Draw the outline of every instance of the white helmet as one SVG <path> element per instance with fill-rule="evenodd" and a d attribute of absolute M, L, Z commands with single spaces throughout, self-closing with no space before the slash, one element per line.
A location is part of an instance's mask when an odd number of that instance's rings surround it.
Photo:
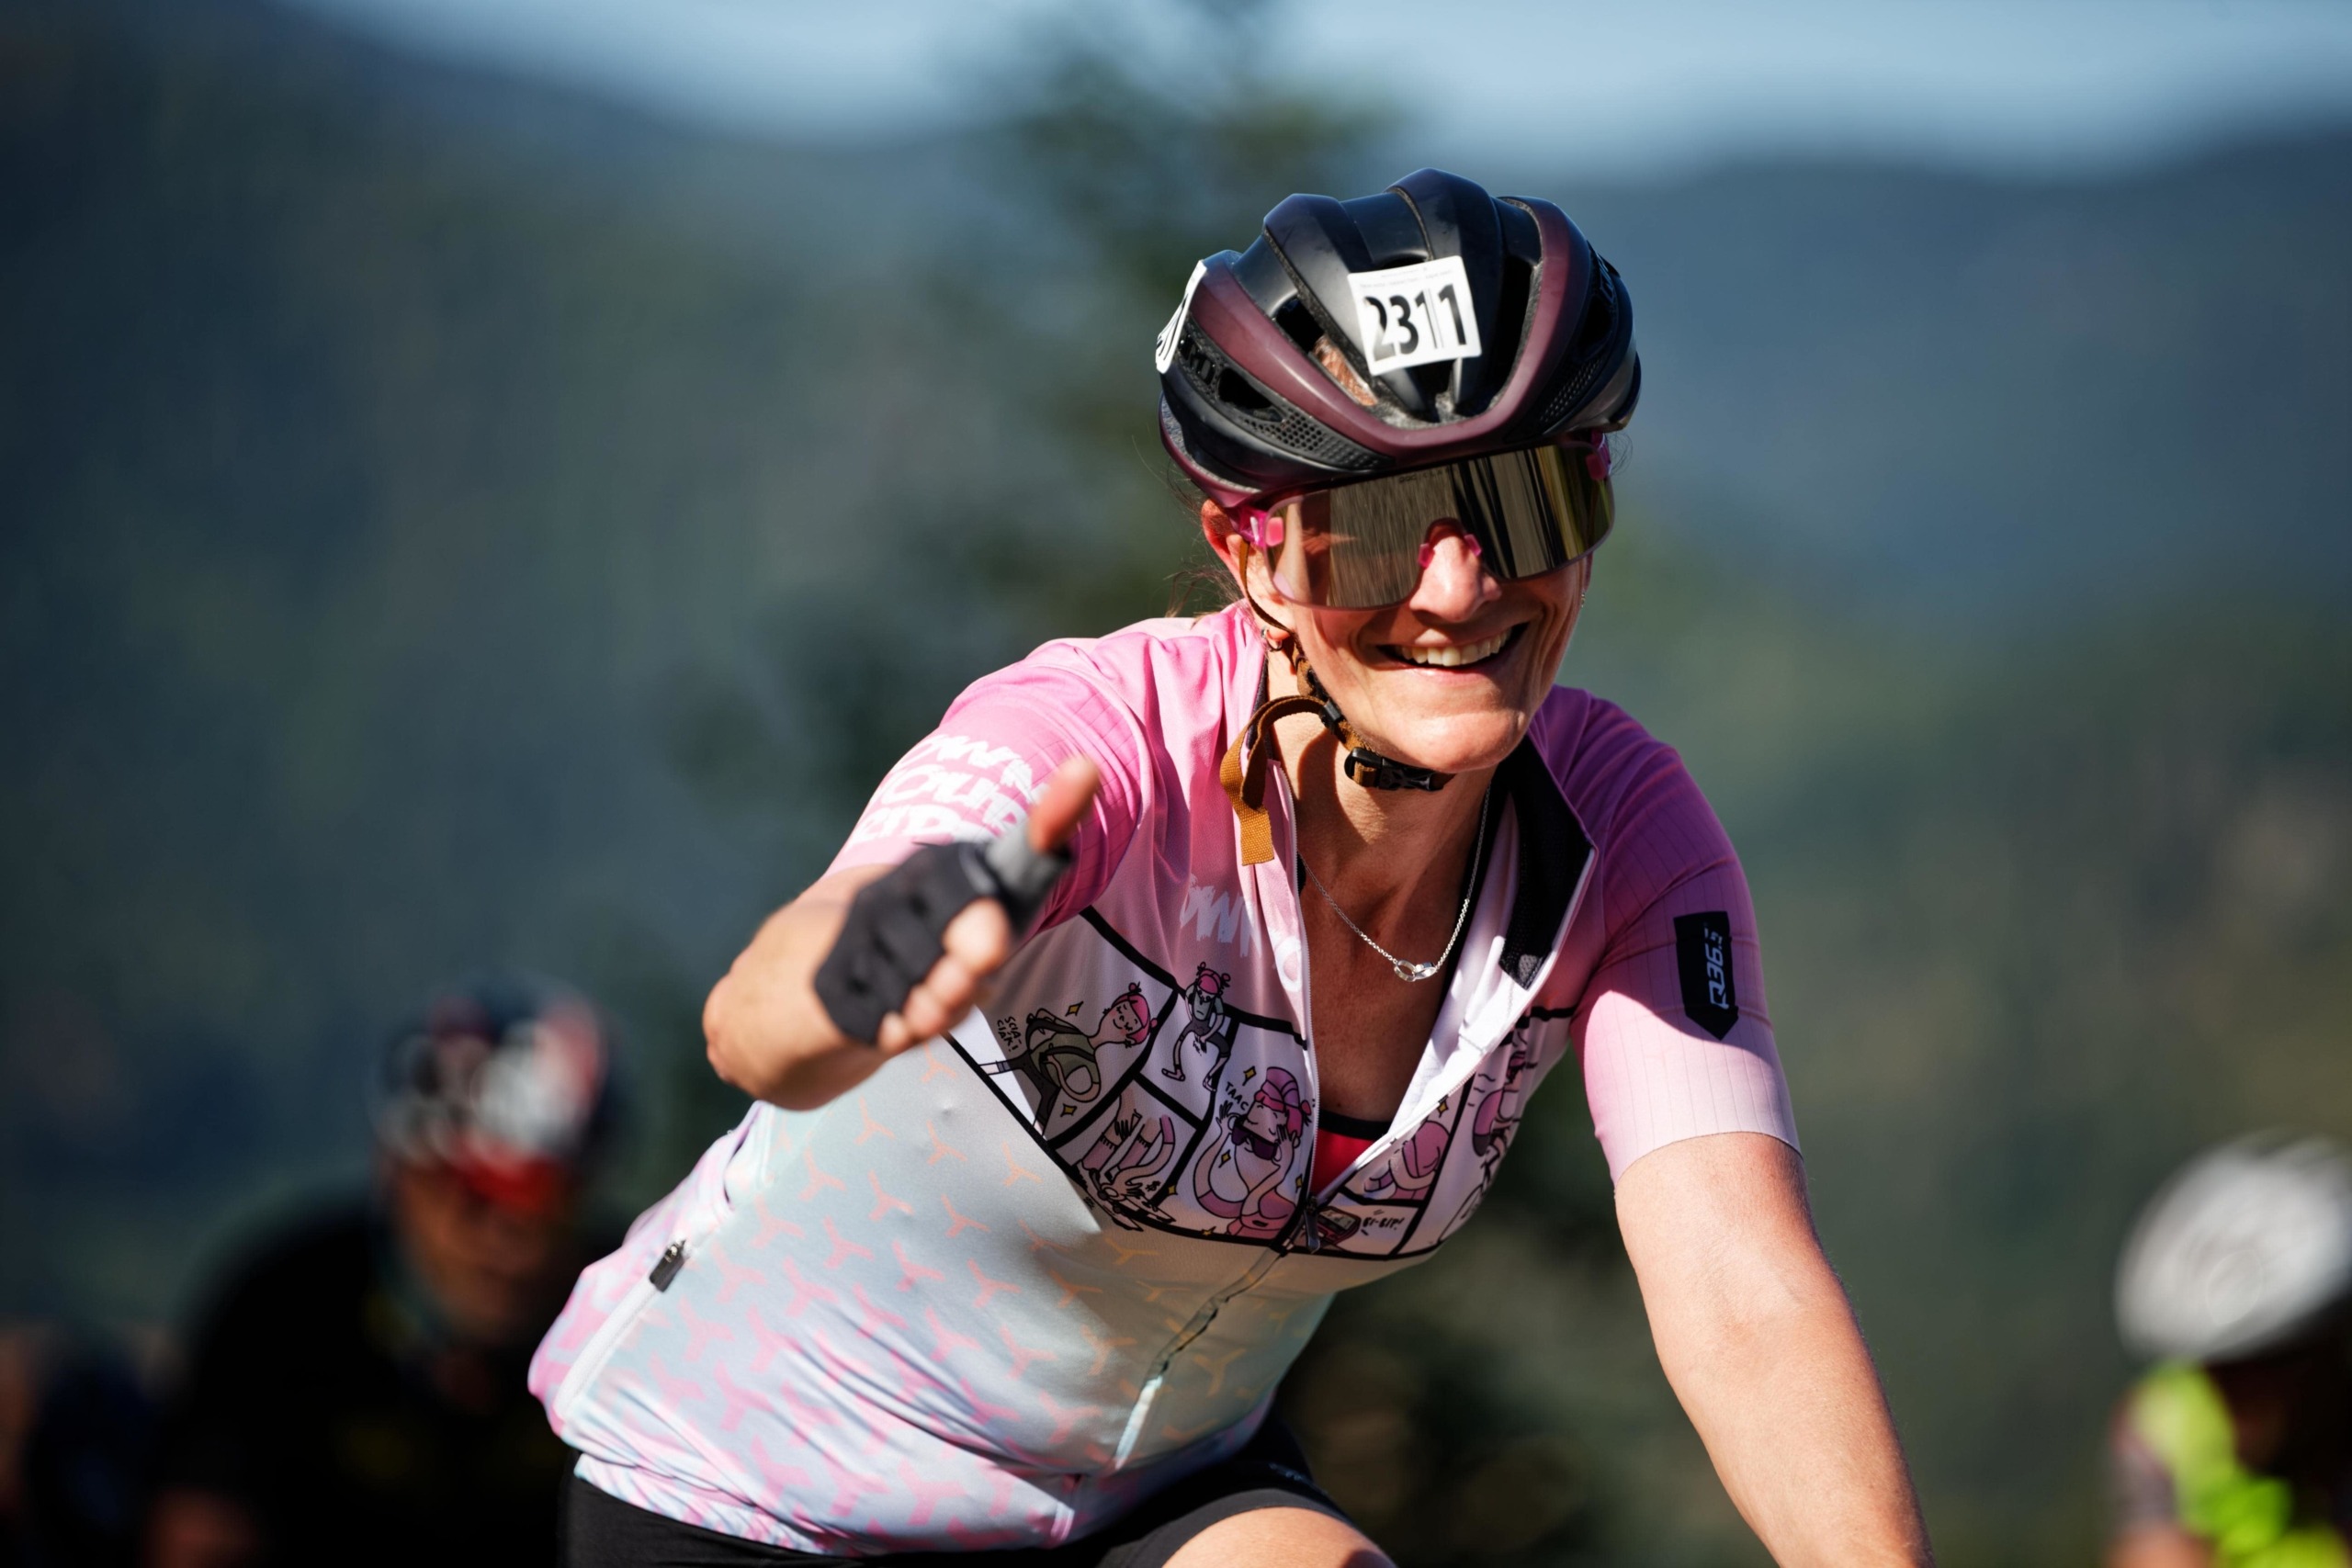
<path fill-rule="evenodd" d="M 2324 1139 L 2260 1134 L 2210 1150 L 2180 1171 L 2149 1201 L 2126 1245 L 2119 1271 L 2116 1303 L 2121 1335 L 2132 1348 L 2148 1356 L 2208 1360 L 2248 1355 L 2288 1342 L 2352 1292 L 2352 1164 L 2338 1146 Z"/>

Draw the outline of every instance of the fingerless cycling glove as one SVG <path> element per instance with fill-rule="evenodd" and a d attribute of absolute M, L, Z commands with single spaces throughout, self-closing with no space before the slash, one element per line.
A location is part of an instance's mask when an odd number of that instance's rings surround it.
<path fill-rule="evenodd" d="M 885 1017 L 898 1010 L 944 952 L 943 932 L 957 914 L 979 897 L 996 898 L 1004 908 L 1016 940 L 1024 935 L 1069 860 L 1060 852 L 1039 853 L 1029 846 L 1025 821 L 984 846 L 967 842 L 925 846 L 854 896 L 839 938 L 817 971 L 814 988 L 837 1028 L 852 1038 L 871 1045 Z"/>

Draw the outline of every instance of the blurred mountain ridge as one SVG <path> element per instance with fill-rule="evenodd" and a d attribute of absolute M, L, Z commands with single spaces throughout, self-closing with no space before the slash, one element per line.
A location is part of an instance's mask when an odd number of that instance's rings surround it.
<path fill-rule="evenodd" d="M 1774 558 L 1838 606 L 1964 631 L 1993 615 L 2000 630 L 2170 587 L 2223 581 L 2267 593 L 2340 592 L 2352 576 L 2352 547 L 2339 524 L 2352 458 L 2336 433 L 2352 414 L 2352 306 L 2337 281 L 2352 271 L 2352 127 L 2230 142 L 2181 161 L 2103 178 L 1980 176 L 1870 162 L 1750 162 L 1651 186 L 1578 180 L 1571 150 L 1463 174 L 1561 201 L 1634 283 L 1650 376 L 1634 453 L 1670 511 L 1736 540 L 1744 558 Z M 1004 246 L 1006 226 L 1037 228 L 1035 196 L 975 153 L 975 138 L 920 138 L 865 149 L 797 148 L 688 130 L 563 89 L 401 52 L 266 0 L 102 0 L 196 57 L 258 62 L 407 135 L 448 140 L 488 174 L 528 182 L 534 200 L 613 202 L 636 220 L 676 223 L 688 238 L 749 246 L 748 263 L 794 268 L 796 283 L 876 285 L 886 301 L 921 264 Z M 1361 186 L 1400 174 L 1413 155 L 1394 133 L 1368 136 L 1359 151 Z M 993 89 L 1012 101 L 1035 77 L 1010 62 Z"/>

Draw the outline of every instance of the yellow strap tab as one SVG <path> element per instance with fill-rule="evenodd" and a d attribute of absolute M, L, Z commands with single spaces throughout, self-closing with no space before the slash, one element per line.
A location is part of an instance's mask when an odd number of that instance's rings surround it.
<path fill-rule="evenodd" d="M 1273 860 L 1271 818 L 1263 805 L 1268 759 L 1280 755 L 1271 725 L 1276 720 L 1295 712 L 1320 713 L 1322 705 L 1302 694 L 1267 699 L 1247 720 L 1220 761 L 1220 782 L 1238 822 L 1244 867 Z"/>

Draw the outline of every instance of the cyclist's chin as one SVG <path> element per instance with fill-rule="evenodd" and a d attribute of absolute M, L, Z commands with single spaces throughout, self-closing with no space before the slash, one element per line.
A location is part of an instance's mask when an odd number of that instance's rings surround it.
<path fill-rule="evenodd" d="M 1498 703 L 1452 711 L 1414 713 L 1408 705 L 1396 705 L 1401 711 L 1384 711 L 1360 727 L 1374 747 L 1397 761 L 1448 774 L 1464 773 L 1497 765 L 1514 750 L 1525 734 L 1530 716 L 1529 712 Z"/>

